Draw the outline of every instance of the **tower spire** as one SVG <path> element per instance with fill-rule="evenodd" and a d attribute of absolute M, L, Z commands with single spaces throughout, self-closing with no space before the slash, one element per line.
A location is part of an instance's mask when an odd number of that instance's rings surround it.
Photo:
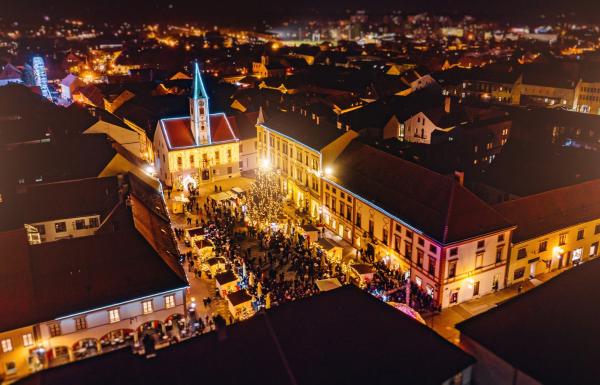
<path fill-rule="evenodd" d="M 211 140 L 210 135 L 209 118 L 208 101 L 208 97 L 203 83 L 198 61 L 194 61 L 193 68 L 193 85 L 191 94 L 189 98 L 190 106 L 190 125 L 196 144 L 197 145 L 206 144 L 210 144 Z"/>

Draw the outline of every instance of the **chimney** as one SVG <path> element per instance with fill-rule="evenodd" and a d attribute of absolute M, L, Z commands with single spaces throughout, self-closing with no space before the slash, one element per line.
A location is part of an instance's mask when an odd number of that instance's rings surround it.
<path fill-rule="evenodd" d="M 464 185 L 464 171 L 455 171 L 454 174 L 454 176 L 457 182 L 462 186 Z"/>
<path fill-rule="evenodd" d="M 444 105 L 444 109 L 445 113 L 449 114 L 451 110 L 451 98 L 450 96 L 446 96 L 445 98 Z"/>

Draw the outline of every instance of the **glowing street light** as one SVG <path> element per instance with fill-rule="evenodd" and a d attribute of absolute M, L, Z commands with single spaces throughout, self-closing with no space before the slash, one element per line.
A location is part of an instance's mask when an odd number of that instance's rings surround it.
<path fill-rule="evenodd" d="M 329 167 L 326 167 L 324 171 L 325 171 L 325 175 L 327 176 L 331 176 L 333 172 L 332 168 L 328 166 Z"/>
<path fill-rule="evenodd" d="M 264 158 L 266 159 L 262 159 L 261 164 L 261 169 L 265 170 L 265 171 L 270 169 L 270 162 L 268 158 Z"/>

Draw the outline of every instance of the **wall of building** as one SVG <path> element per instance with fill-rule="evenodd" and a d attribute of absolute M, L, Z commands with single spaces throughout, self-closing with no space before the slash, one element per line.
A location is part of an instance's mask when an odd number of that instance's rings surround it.
<path fill-rule="evenodd" d="M 510 230 L 482 236 L 456 245 L 448 246 L 444 248 L 443 280 L 441 289 L 442 307 L 450 306 L 487 294 L 505 287 L 505 277 L 510 236 Z M 454 277 L 451 273 L 453 261 L 457 261 Z M 479 247 L 482 240 L 484 247 Z"/>
<path fill-rule="evenodd" d="M 575 101 L 575 106 L 576 110 L 580 112 L 596 114 L 600 114 L 600 82 L 581 82 L 576 90 Z"/>
<path fill-rule="evenodd" d="M 258 142 L 256 138 L 252 138 L 250 139 L 242 140 L 239 145 L 240 147 L 239 151 L 240 155 L 240 167 L 239 165 L 241 171 L 248 171 L 255 170 L 258 166 Z"/>
<path fill-rule="evenodd" d="M 509 267 L 507 277 L 508 285 L 528 280 L 532 276 L 546 273 L 561 268 L 571 267 L 575 264 L 582 262 L 599 255 L 600 231 L 600 219 L 575 225 L 562 229 L 531 239 L 511 245 Z M 583 237 L 578 239 L 579 230 L 583 230 Z M 539 246 L 542 242 L 546 242 L 545 250 Z M 561 235 L 565 235 L 565 242 L 561 244 Z"/>
<path fill-rule="evenodd" d="M 92 216 L 79 217 L 64 219 L 56 219 L 51 221 L 31 223 L 29 225 L 36 227 L 39 231 L 43 227 L 44 230 L 40 231 L 40 237 L 41 242 L 49 242 L 64 239 L 93 235 L 100 224 L 100 215 L 90 215 Z M 77 221 L 83 221 L 83 227 L 77 230 L 76 223 Z M 65 227 L 65 231 L 59 231 L 60 223 L 64 223 Z"/>
<path fill-rule="evenodd" d="M 73 345 L 84 339 L 94 339 L 99 340 L 112 331 L 123 329 L 130 329 L 135 330 L 144 323 L 155 320 L 164 323 L 169 316 L 176 314 L 185 314 L 184 290 L 178 290 L 139 300 L 91 311 L 46 323 L 40 325 L 41 338 L 46 349 L 51 349 L 63 346 L 69 349 L 70 358 L 73 359 Z M 56 322 L 60 325 L 60 335 L 52 337 L 50 330 L 50 325 Z M 113 309 L 119 309 L 119 322 L 110 322 L 109 313 Z M 144 315 L 142 302 L 152 301 L 152 312 Z M 165 297 L 173 295 L 175 299 L 175 306 L 166 309 Z M 85 318 L 86 328 L 77 331 L 76 322 L 77 318 Z"/>
<path fill-rule="evenodd" d="M 36 338 L 33 325 L 0 333 L 0 383 L 3 378 L 8 380 L 17 378 L 28 374 L 31 372 L 28 360 L 30 354 L 30 350 L 37 346 Z M 5 351 L 4 348 L 9 346 L 13 348 Z"/>

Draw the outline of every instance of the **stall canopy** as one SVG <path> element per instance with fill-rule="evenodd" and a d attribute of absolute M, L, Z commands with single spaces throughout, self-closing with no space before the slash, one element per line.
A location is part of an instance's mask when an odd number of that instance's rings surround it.
<path fill-rule="evenodd" d="M 317 279 L 316 284 L 320 291 L 323 292 L 335 289 L 342 286 L 338 279 L 336 278 L 328 278 L 330 279 L 326 279 L 318 280 Z"/>
<path fill-rule="evenodd" d="M 242 188 L 238 187 L 233 187 L 231 190 L 233 193 L 239 196 L 243 195 L 245 191 Z"/>
<path fill-rule="evenodd" d="M 300 233 L 306 236 L 310 242 L 314 242 L 318 240 L 319 238 L 319 229 L 313 225 L 311 224 L 307 224 L 309 225 L 302 225 L 300 228 Z"/>
<path fill-rule="evenodd" d="M 233 198 L 235 198 L 235 195 L 232 193 L 225 191 L 227 192 L 223 192 L 215 193 L 210 195 L 209 198 L 217 202 L 219 202 L 227 200 Z"/>
<path fill-rule="evenodd" d="M 325 238 L 322 238 L 317 241 L 317 244 L 326 251 L 329 251 L 337 247 L 339 247 L 333 243 L 329 240 Z"/>

